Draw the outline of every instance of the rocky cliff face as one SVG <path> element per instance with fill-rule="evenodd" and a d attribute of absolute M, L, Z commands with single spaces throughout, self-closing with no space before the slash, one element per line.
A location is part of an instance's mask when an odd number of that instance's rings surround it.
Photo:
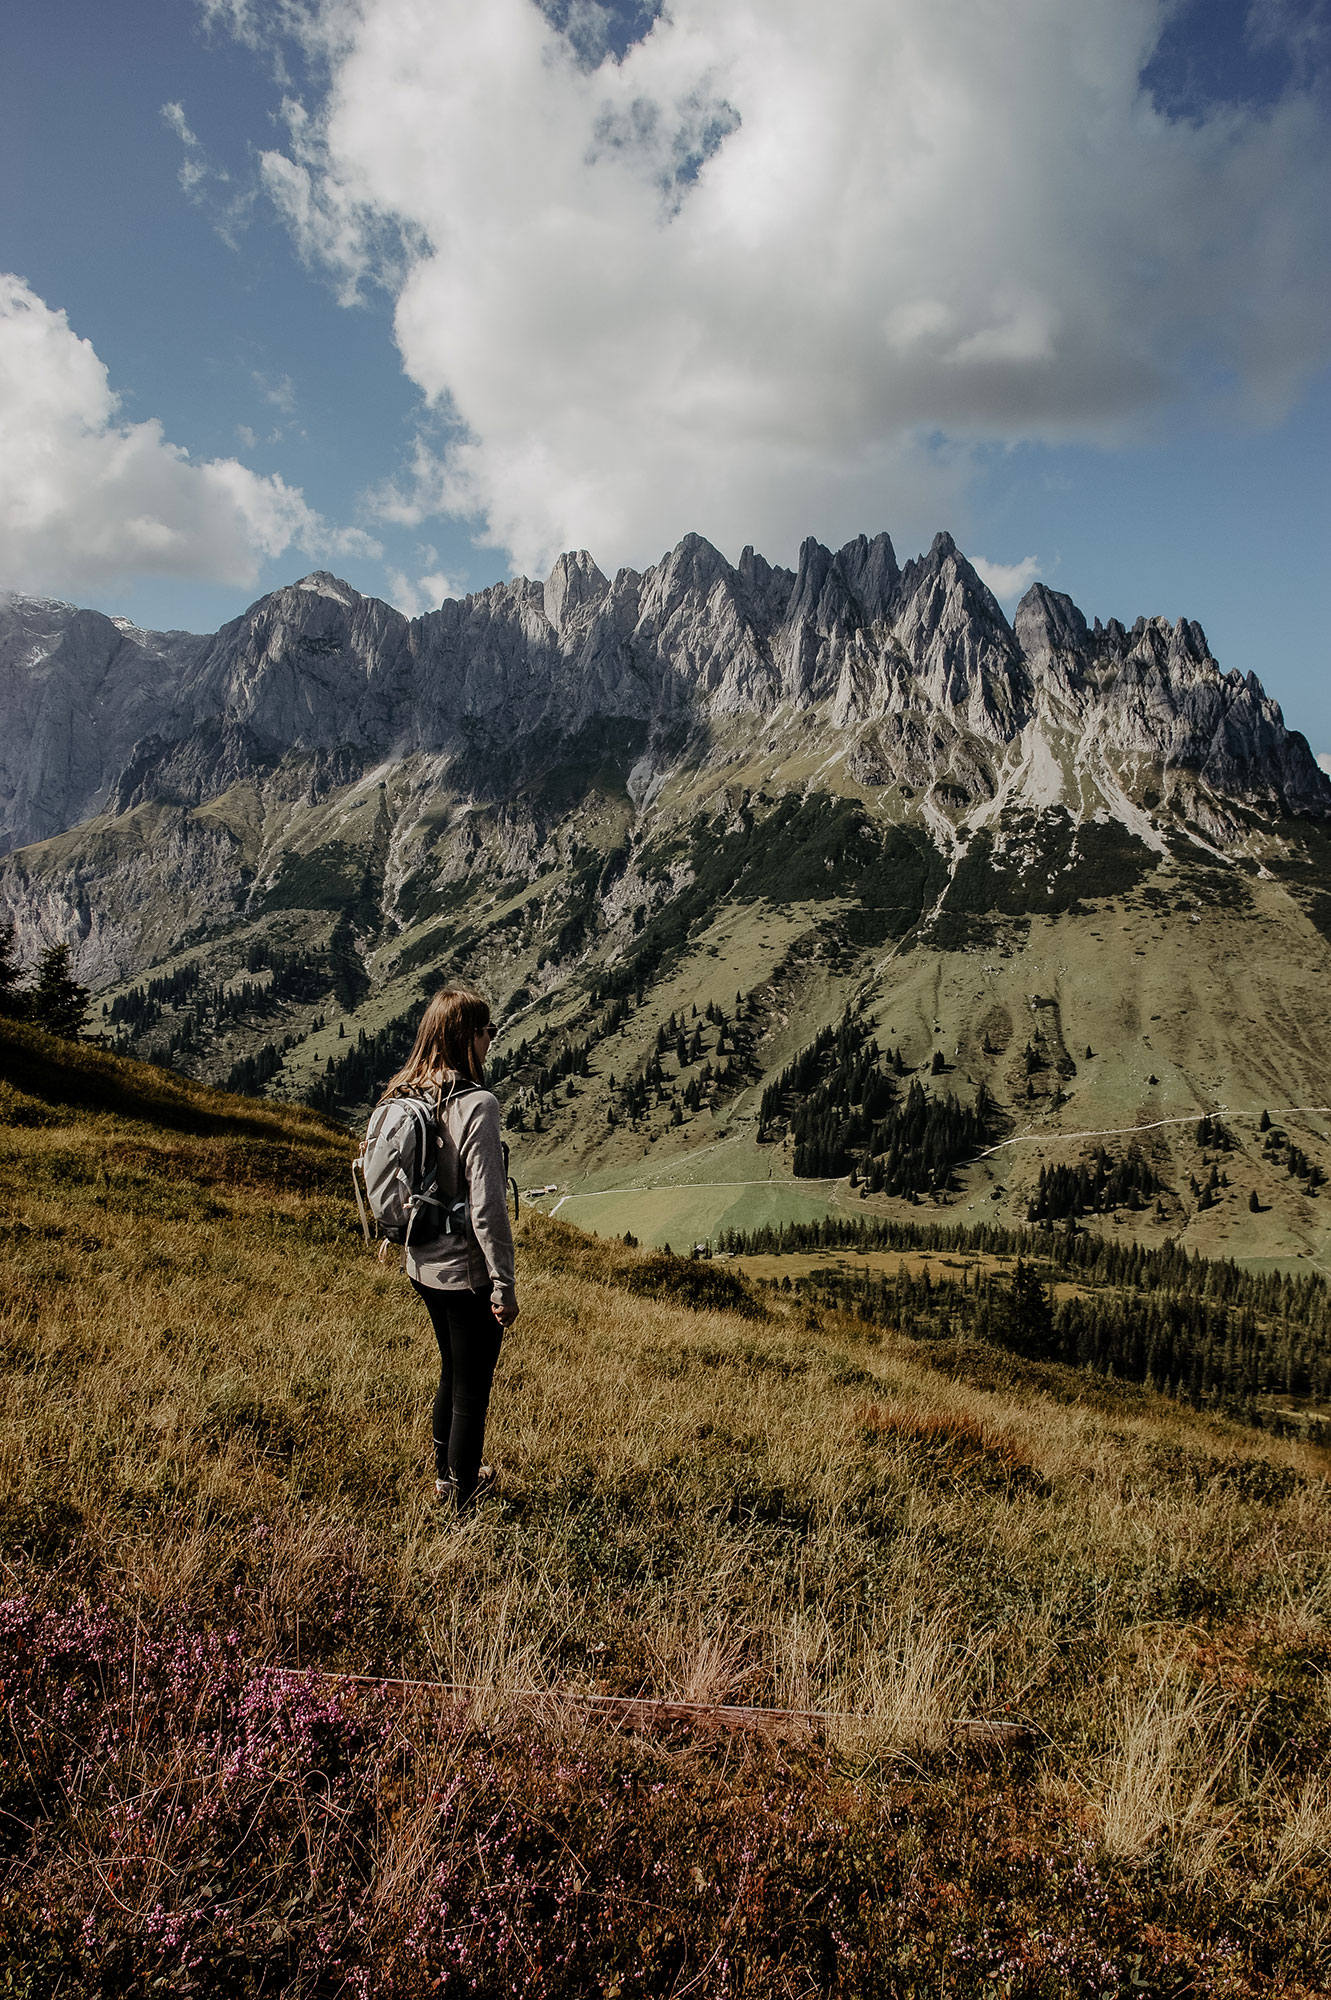
<path fill-rule="evenodd" d="M 158 634 L 125 629 L 101 613 L 5 592 L 0 595 L 0 843 L 7 847 L 47 837 L 102 809 L 136 742 L 154 730 L 173 709 L 176 689 L 209 643 L 185 633 Z"/>
<path fill-rule="evenodd" d="M 270 595 L 212 637 L 127 630 L 97 613 L 12 594 L 0 597 L 0 849 L 44 839 L 102 812 L 163 800 L 193 807 L 295 752 L 352 768 L 420 754 L 472 759 L 555 742 L 603 720 L 710 727 L 810 710 L 880 782 L 907 775 L 913 790 L 942 779 L 981 800 L 999 794 L 1038 738 L 1075 768 L 1106 773 L 1111 793 L 1143 765 L 1189 775 L 1220 798 L 1286 812 L 1331 813 L 1331 784 L 1255 679 L 1220 672 L 1196 623 L 1148 620 L 1090 628 L 1069 598 L 1036 584 L 1012 624 L 950 537 L 940 533 L 925 556 L 900 567 L 888 536 L 861 537 L 834 553 L 808 540 L 793 574 L 746 550 L 736 567 L 694 534 L 651 569 L 606 578 L 586 552 L 562 556 L 545 584 L 518 578 L 410 621 L 321 571 Z"/>

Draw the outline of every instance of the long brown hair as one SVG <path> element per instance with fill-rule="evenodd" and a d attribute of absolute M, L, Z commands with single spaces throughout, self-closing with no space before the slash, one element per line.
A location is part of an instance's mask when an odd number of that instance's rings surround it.
<path fill-rule="evenodd" d="M 475 1051 L 475 1037 L 490 1023 L 490 1006 L 483 996 L 471 988 L 459 985 L 442 988 L 427 1003 L 411 1052 L 403 1066 L 391 1077 L 380 1100 L 433 1085 L 439 1089 L 458 1079 L 485 1084 L 484 1066 Z"/>

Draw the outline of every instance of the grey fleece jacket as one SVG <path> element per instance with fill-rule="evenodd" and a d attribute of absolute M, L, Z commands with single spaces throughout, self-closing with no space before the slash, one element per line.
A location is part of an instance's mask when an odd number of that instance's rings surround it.
<path fill-rule="evenodd" d="M 492 1093 L 476 1085 L 459 1081 L 445 1095 L 440 1107 L 441 1185 L 450 1198 L 465 1195 L 470 1201 L 470 1228 L 465 1236 L 443 1235 L 416 1248 L 409 1244 L 405 1260 L 408 1275 L 422 1285 L 450 1290 L 477 1289 L 493 1284 L 493 1303 L 515 1302 L 514 1247 L 508 1211 L 498 1101 Z M 458 1167 L 456 1186 L 448 1186 L 450 1160 Z"/>

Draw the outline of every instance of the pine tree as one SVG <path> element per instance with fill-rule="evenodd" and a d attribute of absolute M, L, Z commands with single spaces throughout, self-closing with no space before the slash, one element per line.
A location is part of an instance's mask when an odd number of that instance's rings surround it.
<path fill-rule="evenodd" d="M 36 979 L 29 1005 L 30 1016 L 38 1025 L 63 1038 L 77 1041 L 86 1021 L 89 1004 L 88 990 L 73 979 L 69 969 L 70 946 L 62 943 L 48 947 L 39 960 Z"/>
<path fill-rule="evenodd" d="M 1053 1358 L 1056 1352 L 1052 1307 L 1048 1291 L 1037 1269 L 1019 1256 L 1007 1289 L 993 1300 L 990 1317 L 990 1334 L 1001 1344 L 1034 1359 Z"/>

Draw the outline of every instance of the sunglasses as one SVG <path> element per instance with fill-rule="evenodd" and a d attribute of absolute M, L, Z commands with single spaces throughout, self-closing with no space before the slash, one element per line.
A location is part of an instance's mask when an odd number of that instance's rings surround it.
<path fill-rule="evenodd" d="M 477 1031 L 479 1034 L 486 1035 L 492 1038 L 497 1032 L 497 1028 L 495 1024 L 491 1022 L 487 1022 Z"/>

